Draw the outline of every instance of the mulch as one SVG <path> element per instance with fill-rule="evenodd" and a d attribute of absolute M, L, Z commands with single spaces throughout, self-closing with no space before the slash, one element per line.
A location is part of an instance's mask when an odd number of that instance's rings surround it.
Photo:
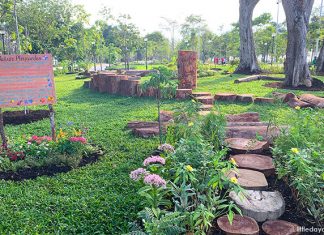
<path fill-rule="evenodd" d="M 3 113 L 4 125 L 17 125 L 26 124 L 42 120 L 46 118 L 49 118 L 49 110 L 28 110 L 25 115 L 25 111 L 6 111 Z"/>

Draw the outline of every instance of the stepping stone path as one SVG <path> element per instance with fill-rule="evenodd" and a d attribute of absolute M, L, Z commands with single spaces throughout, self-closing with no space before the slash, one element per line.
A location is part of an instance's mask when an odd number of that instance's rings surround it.
<path fill-rule="evenodd" d="M 236 100 L 240 102 L 247 103 L 253 103 L 254 101 L 253 95 L 249 94 L 244 94 L 240 95 L 237 95 L 237 99 Z"/>
<path fill-rule="evenodd" d="M 236 94 L 230 93 L 219 93 L 217 94 L 216 94 L 214 98 L 215 98 L 216 101 L 227 101 L 234 102 L 236 100 L 237 96 Z"/>
<path fill-rule="evenodd" d="M 212 96 L 212 94 L 208 92 L 194 92 L 193 91 L 192 96 L 197 98 L 197 97 Z"/>
<path fill-rule="evenodd" d="M 210 111 L 215 107 L 212 105 L 203 105 L 198 109 L 201 111 Z"/>
<path fill-rule="evenodd" d="M 214 97 L 212 96 L 199 96 L 201 97 L 197 97 L 196 100 L 201 103 L 207 105 L 213 105 L 214 103 Z"/>
<path fill-rule="evenodd" d="M 230 158 L 234 159 L 237 164 L 237 167 L 241 169 L 246 169 L 253 170 L 261 172 L 267 177 L 275 174 L 275 167 L 273 163 L 273 159 L 270 157 L 264 155 L 252 154 L 242 154 L 238 155 L 235 155 Z"/>
<path fill-rule="evenodd" d="M 275 101 L 275 99 L 271 98 L 260 97 L 256 97 L 254 100 L 255 103 L 274 103 Z"/>
<path fill-rule="evenodd" d="M 272 220 L 264 223 L 263 222 L 262 229 L 266 235 L 295 235 L 300 234 L 298 231 L 298 227 L 300 227 L 296 224 L 281 220 Z"/>
<path fill-rule="evenodd" d="M 245 113 L 233 115 L 228 115 L 226 116 L 227 122 L 260 122 L 260 118 L 259 113 L 253 112 L 248 112 L 250 113 Z"/>
<path fill-rule="evenodd" d="M 176 92 L 176 99 L 186 99 L 190 98 L 190 97 L 192 94 L 192 89 L 177 89 Z"/>
<path fill-rule="evenodd" d="M 263 173 L 256 171 L 244 169 L 237 169 L 237 170 L 229 172 L 226 176 L 230 179 L 234 177 L 238 179 L 238 185 L 239 185 L 243 188 L 249 190 L 264 190 L 268 188 L 268 183 Z"/>
<path fill-rule="evenodd" d="M 235 215 L 232 223 L 231 225 L 227 217 L 228 216 L 223 216 L 219 218 L 218 217 L 217 224 L 222 231 L 229 235 L 237 234 L 240 235 L 258 235 L 259 233 L 259 227 L 256 221 L 252 218 L 245 216 Z"/>
<path fill-rule="evenodd" d="M 241 153 L 253 153 L 257 154 L 261 153 L 266 150 L 269 150 L 269 143 L 266 141 L 259 141 L 254 139 L 236 138 L 228 138 L 230 139 L 226 139 L 225 141 L 228 146 L 232 151 L 234 153 L 240 154 Z"/>
<path fill-rule="evenodd" d="M 255 219 L 258 222 L 263 222 L 269 220 L 273 220 L 277 219 L 284 214 L 285 210 L 285 203 L 281 193 L 277 191 L 273 192 L 263 191 L 257 191 L 247 190 L 244 192 L 245 198 L 242 194 L 238 195 L 235 191 L 230 192 L 229 196 L 237 205 L 241 210 L 243 215 L 245 215 Z"/>

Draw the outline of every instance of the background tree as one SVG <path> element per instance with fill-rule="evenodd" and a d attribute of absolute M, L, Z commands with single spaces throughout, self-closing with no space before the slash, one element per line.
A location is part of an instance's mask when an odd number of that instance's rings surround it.
<path fill-rule="evenodd" d="M 307 45 L 306 43 L 308 26 L 311 13 L 314 2 L 314 0 L 283 0 L 282 3 L 285 11 L 287 23 L 288 35 L 288 42 L 286 55 L 285 68 L 285 72 L 286 76 L 285 83 L 288 86 L 296 87 L 303 84 L 309 87 L 312 85 L 311 76 L 308 65 L 307 60 Z"/>
<path fill-rule="evenodd" d="M 259 0 L 240 0 L 240 6 L 239 10 L 240 14 L 239 20 L 240 32 L 240 63 L 238 67 L 235 72 L 236 73 L 251 74 L 255 73 L 259 73 L 261 70 L 258 63 L 256 56 L 254 42 L 253 38 L 252 23 L 252 19 L 253 11 Z"/>

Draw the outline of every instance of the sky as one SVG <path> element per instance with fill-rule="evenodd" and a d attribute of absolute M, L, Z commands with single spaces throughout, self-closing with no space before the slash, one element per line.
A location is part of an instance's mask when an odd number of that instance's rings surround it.
<path fill-rule="evenodd" d="M 100 18 L 98 12 L 105 6 L 112 10 L 113 15 L 128 14 L 132 17 L 132 21 L 139 29 L 142 35 L 155 31 L 162 31 L 162 26 L 165 21 L 160 17 L 165 17 L 176 21 L 180 24 L 183 23 L 185 18 L 191 14 L 201 15 L 208 25 L 210 30 L 216 33 L 220 33 L 220 26 L 224 26 L 223 30 L 225 31 L 230 29 L 231 23 L 237 22 L 239 17 L 239 0 L 72 0 L 73 3 L 77 4 L 84 5 L 86 10 L 91 14 L 91 22 L 93 22 L 97 19 Z M 254 11 L 254 17 L 261 15 L 262 13 L 269 12 L 273 15 L 273 20 L 277 19 L 277 0 L 260 0 Z M 279 14 L 279 21 L 284 21 L 285 17 L 282 6 L 280 3 Z M 321 0 L 315 0 L 315 6 L 320 6 Z"/>

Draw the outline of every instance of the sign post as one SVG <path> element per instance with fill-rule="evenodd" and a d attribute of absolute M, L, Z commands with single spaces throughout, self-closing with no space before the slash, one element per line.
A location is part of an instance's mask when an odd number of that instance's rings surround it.
<path fill-rule="evenodd" d="M 51 128 L 53 140 L 56 139 L 55 129 L 54 112 L 53 106 L 56 102 L 52 56 L 49 54 L 39 54 L 35 55 L 0 55 L 0 132 L 2 139 L 3 145 L 6 146 L 6 141 L 3 124 L 3 116 L 1 112 L 1 108 L 10 107 L 21 107 L 41 105 L 48 105 L 50 112 L 50 116 Z"/>

